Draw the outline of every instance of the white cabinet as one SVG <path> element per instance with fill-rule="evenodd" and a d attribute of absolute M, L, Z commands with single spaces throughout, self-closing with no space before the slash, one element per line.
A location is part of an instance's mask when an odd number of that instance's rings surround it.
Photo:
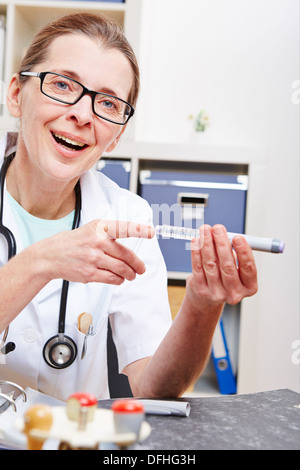
<path fill-rule="evenodd" d="M 139 175 L 141 171 L 157 169 L 173 170 L 180 172 L 184 169 L 199 172 L 212 172 L 225 175 L 231 174 L 240 175 L 248 178 L 247 198 L 245 216 L 245 232 L 254 235 L 261 235 L 258 231 L 263 224 L 265 203 L 266 154 L 264 149 L 245 147 L 209 146 L 163 143 L 146 143 L 126 141 L 125 135 L 118 148 L 108 156 L 110 163 L 116 159 L 126 161 L 130 167 L 130 178 L 129 187 L 134 192 L 140 193 Z M 253 338 L 257 337 L 257 330 L 260 316 L 259 301 L 259 296 L 255 296 L 249 299 L 245 299 L 239 306 L 232 307 L 226 306 L 224 316 L 224 325 L 226 329 L 226 335 L 230 351 L 233 368 L 237 375 L 237 390 L 245 392 L 249 386 L 249 373 L 255 348 L 253 348 Z M 172 313 L 174 316 L 179 308 L 183 297 L 185 280 L 189 272 L 168 272 L 169 282 L 169 294 Z M 194 391 L 201 394 L 218 394 L 218 389 L 215 372 L 211 360 L 206 370 L 194 387 Z M 265 254 L 254 251 L 254 256 L 259 270 Z M 161 204 L 165 203 L 162 199 Z"/>

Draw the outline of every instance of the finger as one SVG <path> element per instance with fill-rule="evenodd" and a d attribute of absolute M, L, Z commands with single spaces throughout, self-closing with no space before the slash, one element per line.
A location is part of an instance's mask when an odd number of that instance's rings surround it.
<path fill-rule="evenodd" d="M 131 281 L 135 279 L 137 274 L 142 274 L 145 269 L 144 263 L 140 260 L 132 261 L 133 267 L 131 266 L 129 262 L 125 261 L 116 257 L 111 256 L 106 253 L 102 253 L 98 265 L 98 269 L 101 269 L 109 271 L 124 279 Z M 131 255 L 129 252 L 129 256 Z"/>
<path fill-rule="evenodd" d="M 100 269 L 96 269 L 94 273 L 90 276 L 86 282 L 93 282 L 109 284 L 116 285 L 121 285 L 125 280 L 123 277 L 119 276 L 112 272 Z"/>
<path fill-rule="evenodd" d="M 204 271 L 202 264 L 201 256 L 201 252 L 200 250 L 202 246 L 202 243 L 201 243 L 199 238 L 194 238 L 191 242 L 191 258 L 192 270 L 198 284 L 201 285 L 206 285 L 206 279 Z"/>
<path fill-rule="evenodd" d="M 101 248 L 104 252 L 110 259 L 111 266 L 116 266 L 116 262 L 115 264 L 114 261 L 118 261 L 118 266 L 121 266 L 120 263 L 123 263 L 131 269 L 134 273 L 139 274 L 143 274 L 145 271 L 145 265 L 143 261 L 131 250 L 127 247 L 118 242 L 114 239 L 107 239 L 102 242 L 102 246 Z M 124 267 L 121 271 L 126 268 Z M 110 267 L 107 268 L 110 269 Z"/>
<path fill-rule="evenodd" d="M 212 232 L 219 262 L 219 266 L 221 278 L 225 289 L 229 292 L 233 292 L 241 288 L 239 275 L 235 258 L 233 252 L 232 247 L 227 235 L 227 232 L 224 226 L 218 224 L 212 228 Z"/>
<path fill-rule="evenodd" d="M 213 239 L 211 227 L 208 225 L 203 225 L 200 229 L 201 237 L 203 241 L 203 245 L 201 251 L 202 264 L 209 289 L 213 294 L 222 286 L 218 263 L 218 259 Z"/>
<path fill-rule="evenodd" d="M 114 239 L 134 237 L 139 238 L 144 238 L 148 239 L 153 237 L 155 232 L 153 227 L 146 225 L 133 222 L 124 221 L 120 221 L 106 220 L 107 221 L 100 220 L 97 225 L 96 232 L 100 238 L 109 238 Z"/>
<path fill-rule="evenodd" d="M 237 257 L 240 278 L 244 286 L 248 288 L 251 295 L 257 291 L 257 272 L 254 258 L 251 249 L 249 245 L 243 236 L 237 235 L 239 236 L 234 237 L 232 243 L 234 249 L 235 249 Z"/>

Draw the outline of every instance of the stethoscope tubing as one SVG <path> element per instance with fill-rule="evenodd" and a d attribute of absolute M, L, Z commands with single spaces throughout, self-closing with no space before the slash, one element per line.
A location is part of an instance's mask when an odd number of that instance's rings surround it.
<path fill-rule="evenodd" d="M 67 300 L 68 297 L 69 281 L 63 279 L 58 324 L 58 335 L 49 339 L 44 347 L 43 355 L 45 360 L 51 367 L 62 368 L 69 366 L 75 360 L 77 353 L 77 349 L 76 345 L 72 339 L 64 335 L 65 331 L 65 324 Z M 16 153 L 13 153 L 5 158 L 0 171 L 0 235 L 3 235 L 7 242 L 8 256 L 9 261 L 16 253 L 16 241 L 14 236 L 10 229 L 3 225 L 3 211 L 4 189 L 4 184 L 6 175 L 8 168 Z M 45 354 L 45 350 L 49 349 L 52 350 L 55 348 L 55 341 L 53 342 L 57 337 L 57 345 L 64 345 L 64 342 L 72 352 L 72 359 L 68 360 L 65 364 L 57 364 Z M 80 181 L 78 180 L 75 187 L 75 197 L 76 201 L 74 218 L 72 226 L 72 230 L 79 227 L 81 207 L 81 194 Z M 0 352 L 5 349 L 5 344 L 9 330 L 9 325 L 4 332 L 0 347 Z M 13 347 L 8 348 L 8 352 L 12 351 L 15 347 L 14 343 L 8 343 L 8 345 L 13 345 Z M 47 347 L 50 342 L 51 344 L 51 348 Z"/>
<path fill-rule="evenodd" d="M 15 154 L 12 154 L 4 159 L 0 174 L 0 196 L 1 200 L 0 207 L 0 234 L 3 235 L 6 240 L 7 244 L 8 256 L 9 261 L 16 253 L 16 243 L 15 238 L 13 234 L 10 229 L 9 229 L 3 225 L 3 209 L 4 187 L 4 183 L 7 170 Z M 6 354 L 7 349 L 5 348 L 6 342 L 7 337 L 9 332 L 9 326 L 7 326 L 4 332 L 2 340 L 0 346 L 0 354 Z M 13 348 L 9 348 L 10 351 L 14 350 L 15 346 L 12 342 Z"/>
<path fill-rule="evenodd" d="M 0 234 L 3 235 L 6 240 L 7 244 L 8 254 L 8 261 L 16 254 L 16 243 L 15 238 L 12 232 L 8 228 L 3 225 L 3 209 L 4 187 L 4 183 L 6 174 L 9 166 L 15 154 L 13 154 L 5 158 L 1 169 L 0 178 L 0 190 L 1 194 L 0 195 L 1 199 L 0 210 Z"/>
<path fill-rule="evenodd" d="M 65 325 L 66 309 L 68 293 L 69 285 L 69 281 L 63 280 L 62 287 L 59 316 L 58 325 L 58 333 L 64 334 L 65 330 Z M 80 222 L 81 200 L 81 193 L 79 180 L 75 187 L 75 195 L 76 201 L 74 218 L 72 228 L 72 230 L 78 227 Z"/>

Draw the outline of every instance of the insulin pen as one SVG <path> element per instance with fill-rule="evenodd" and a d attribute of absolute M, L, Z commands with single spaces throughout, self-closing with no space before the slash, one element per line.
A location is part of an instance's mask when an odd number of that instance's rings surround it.
<path fill-rule="evenodd" d="M 274 238 L 264 238 L 242 234 L 236 233 L 227 232 L 228 237 L 231 243 L 233 238 L 237 235 L 242 235 L 246 240 L 250 246 L 253 250 L 260 251 L 276 253 L 283 253 L 285 245 L 285 242 L 279 240 Z M 157 235 L 168 238 L 187 240 L 191 240 L 196 237 L 199 237 L 199 230 L 184 227 L 180 227 L 164 225 L 157 225 L 155 228 Z"/>

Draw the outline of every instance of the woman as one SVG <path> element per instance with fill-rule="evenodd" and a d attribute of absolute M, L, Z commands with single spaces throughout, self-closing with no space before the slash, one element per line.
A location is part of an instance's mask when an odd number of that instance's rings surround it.
<path fill-rule="evenodd" d="M 15 236 L 17 253 L 7 263 L 7 245 L 4 236 L 0 240 L 0 329 L 3 338 L 9 325 L 7 341 L 15 347 L 0 366 L 0 376 L 64 400 L 76 390 L 87 391 L 102 399 L 108 397 L 106 358 L 107 321 L 109 316 L 118 353 L 119 369 L 128 376 L 133 394 L 137 396 L 179 396 L 202 371 L 209 355 L 213 333 L 225 302 L 236 303 L 257 291 L 256 270 L 250 247 L 240 235 L 233 242 L 238 262 L 238 269 L 224 226 L 202 227 L 203 244 L 200 248 L 199 239 L 193 240 L 192 261 L 193 273 L 187 281 L 186 295 L 176 320 L 171 323 L 166 287 L 167 281 L 166 271 L 151 224 L 151 212 L 146 202 L 137 196 L 122 189 L 92 168 L 103 153 L 112 151 L 116 146 L 133 112 L 138 93 L 139 81 L 138 69 L 133 52 L 120 30 L 105 18 L 86 14 L 63 17 L 40 31 L 29 48 L 18 73 L 14 75 L 8 89 L 7 104 L 11 113 L 21 121 L 15 155 L 6 171 L 3 201 L 3 223 Z M 85 334 L 78 330 L 78 319 L 84 311 L 92 314 L 93 334 L 87 338 L 87 352 L 82 356 Z M 65 302 L 66 319 L 62 329 L 58 318 Z M 80 220 L 76 222 L 81 197 Z"/>

